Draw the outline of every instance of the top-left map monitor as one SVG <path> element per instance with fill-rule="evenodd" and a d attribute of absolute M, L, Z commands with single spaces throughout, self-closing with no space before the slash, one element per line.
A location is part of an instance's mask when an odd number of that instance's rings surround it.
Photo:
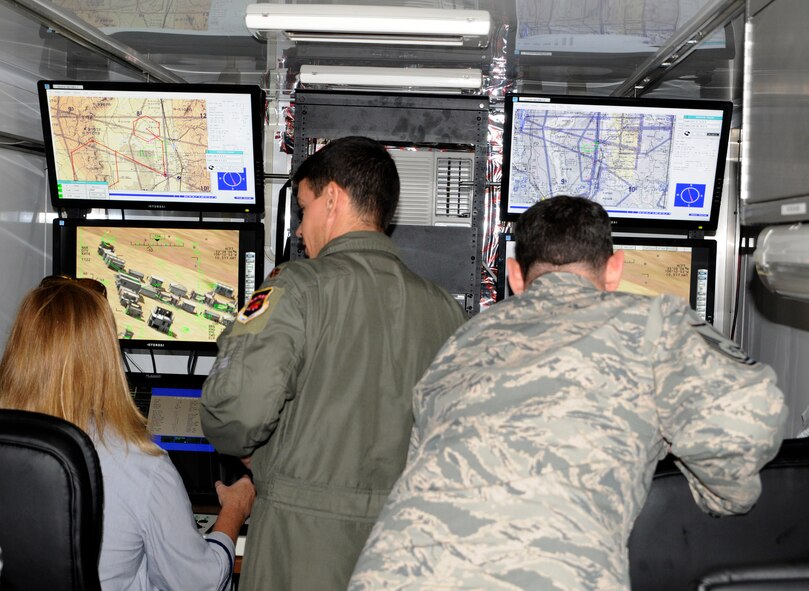
<path fill-rule="evenodd" d="M 262 145 L 264 94 L 258 86 L 39 81 L 38 85 L 52 205 L 57 208 L 107 208 L 262 213 L 264 205 Z"/>

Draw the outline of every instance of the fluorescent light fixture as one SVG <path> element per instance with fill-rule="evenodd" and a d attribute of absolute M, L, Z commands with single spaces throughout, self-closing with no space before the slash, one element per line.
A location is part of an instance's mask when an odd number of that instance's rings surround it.
<path fill-rule="evenodd" d="M 421 68 L 373 67 L 302 65 L 300 71 L 300 82 L 308 84 L 355 87 L 385 87 L 431 89 L 455 89 L 480 90 L 483 75 L 479 69 Z"/>
<path fill-rule="evenodd" d="M 293 41 L 355 43 L 375 43 L 413 45 L 433 45 L 487 47 L 490 25 L 490 16 L 487 11 L 384 6 L 305 4 L 296 5 L 260 3 L 247 5 L 245 20 L 247 28 L 256 36 L 272 31 L 281 32 Z"/>

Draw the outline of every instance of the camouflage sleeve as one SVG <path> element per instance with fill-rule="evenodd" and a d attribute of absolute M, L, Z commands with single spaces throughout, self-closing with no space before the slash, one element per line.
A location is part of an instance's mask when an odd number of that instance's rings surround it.
<path fill-rule="evenodd" d="M 420 444 L 420 437 L 418 429 L 418 426 L 414 423 L 411 429 L 411 433 L 408 448 L 407 458 L 406 465 L 410 465 L 413 461 Z"/>
<path fill-rule="evenodd" d="M 762 490 L 758 471 L 776 454 L 782 440 L 786 417 L 783 395 L 775 385 L 775 374 L 770 367 L 750 359 L 731 341 L 721 335 L 677 300 L 659 297 L 653 304 L 647 334 L 653 351 L 657 403 L 664 437 L 669 443 L 671 453 L 678 458 L 678 465 L 688 479 L 695 500 L 704 511 L 718 515 L 747 512 L 752 506 Z"/>
<path fill-rule="evenodd" d="M 274 431 L 285 403 L 294 397 L 297 375 L 302 359 L 304 328 L 302 309 L 294 289 L 271 283 L 256 291 L 239 314 L 231 330 L 218 339 L 219 352 L 209 375 L 204 384 L 200 411 L 203 432 L 220 453 L 242 457 L 252 454 L 255 449 L 266 442 Z"/>

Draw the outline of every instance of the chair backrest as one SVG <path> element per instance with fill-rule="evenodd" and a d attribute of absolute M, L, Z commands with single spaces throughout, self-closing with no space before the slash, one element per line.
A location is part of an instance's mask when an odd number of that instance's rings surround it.
<path fill-rule="evenodd" d="M 761 472 L 763 489 L 761 497 L 751 511 L 745 515 L 716 518 L 703 513 L 695 504 L 686 480 L 674 464 L 671 458 L 667 458 L 658 465 L 648 499 L 634 526 L 629 542 L 630 575 L 632 591 L 683 591 L 697 588 L 702 578 L 711 573 L 754 567 L 809 565 L 809 513 L 806 509 L 806 499 L 809 494 L 809 439 L 784 440 L 778 454 Z"/>
<path fill-rule="evenodd" d="M 101 544 L 103 511 L 103 484 L 98 457 L 91 439 L 77 427 L 61 419 L 43 414 L 16 410 L 0 410 L 0 544 L 4 565 L 0 573 L 0 588 L 4 591 L 99 591 L 98 562 Z"/>

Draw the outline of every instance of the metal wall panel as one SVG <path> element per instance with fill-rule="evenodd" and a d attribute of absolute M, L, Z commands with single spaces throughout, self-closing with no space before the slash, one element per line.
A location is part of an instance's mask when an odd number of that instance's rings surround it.
<path fill-rule="evenodd" d="M 742 161 L 742 220 L 744 224 L 782 223 L 809 219 L 809 169 L 806 165 L 806 138 L 809 134 L 809 66 L 805 58 L 809 50 L 809 38 L 806 34 L 806 24 L 809 20 L 809 3 L 804 0 L 776 0 L 768 4 L 754 3 L 758 11 L 747 23 Z"/>
<path fill-rule="evenodd" d="M 751 255 L 742 260 L 742 281 L 745 288 L 741 305 L 741 344 L 750 356 L 773 367 L 778 377 L 778 386 L 783 390 L 790 413 L 788 420 L 787 437 L 794 437 L 809 424 L 804 424 L 801 416 L 809 407 L 809 366 L 806 362 L 809 353 L 809 302 L 785 299 L 768 291 L 756 274 Z"/>
<path fill-rule="evenodd" d="M 806 137 L 809 133 L 809 67 L 805 59 L 809 46 L 806 25 L 809 20 L 809 4 L 803 0 L 748 0 L 741 161 L 741 221 L 743 225 L 780 224 L 809 220 L 809 168 L 806 164 Z M 809 366 L 805 362 L 809 353 L 809 303 L 788 299 L 769 292 L 755 273 L 751 255 L 742 259 L 739 340 L 743 348 L 753 357 L 772 366 L 778 377 L 778 385 L 784 392 L 790 412 L 787 436 L 795 436 L 803 427 L 801 415 L 809 405 Z"/>

